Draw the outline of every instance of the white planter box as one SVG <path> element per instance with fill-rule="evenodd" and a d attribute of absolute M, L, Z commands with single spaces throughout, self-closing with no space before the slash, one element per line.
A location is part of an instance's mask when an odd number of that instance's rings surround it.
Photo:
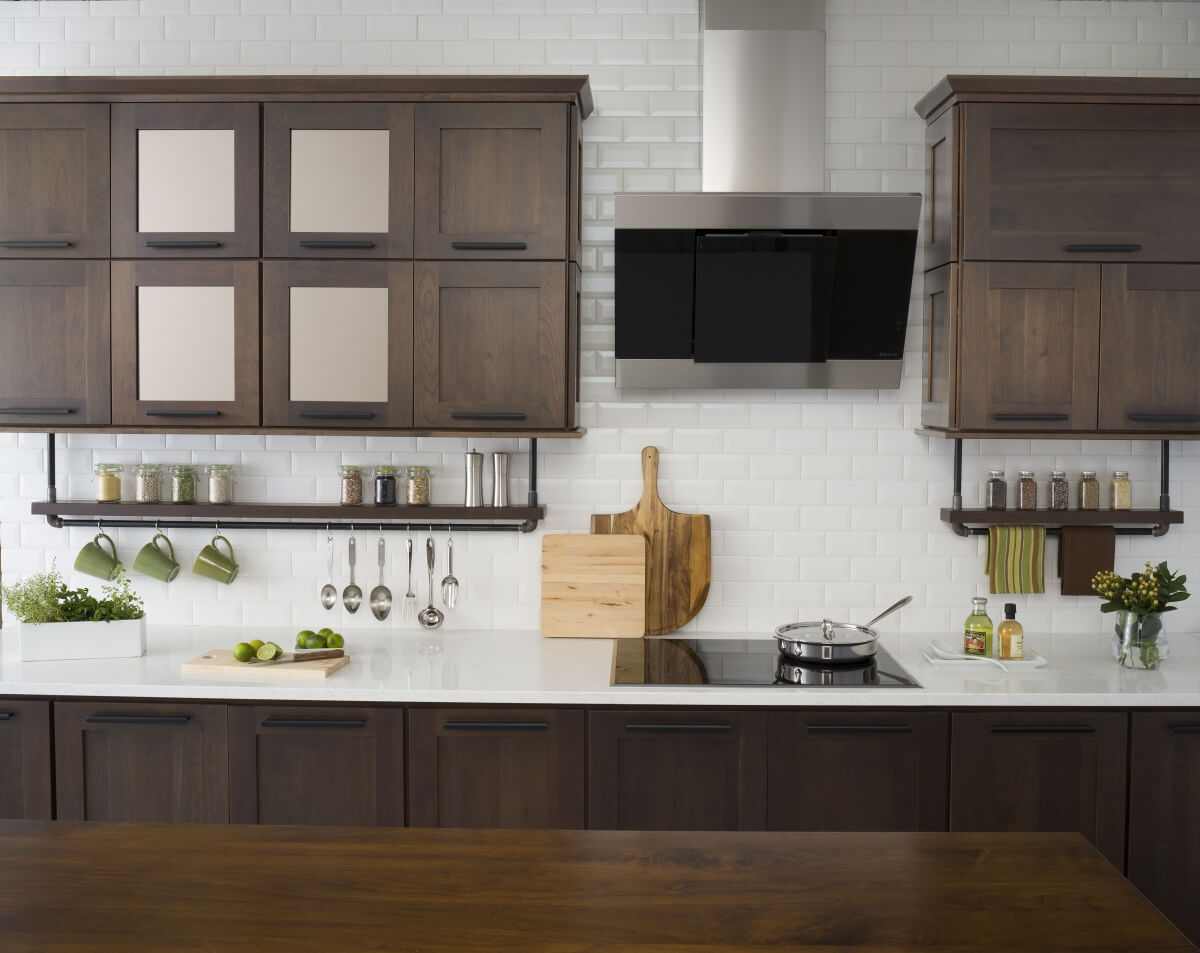
<path fill-rule="evenodd" d="M 107 622 L 74 622 L 19 625 L 19 656 L 22 661 L 85 659 L 124 657 L 139 657 L 145 653 L 145 616 L 139 619 Z"/>

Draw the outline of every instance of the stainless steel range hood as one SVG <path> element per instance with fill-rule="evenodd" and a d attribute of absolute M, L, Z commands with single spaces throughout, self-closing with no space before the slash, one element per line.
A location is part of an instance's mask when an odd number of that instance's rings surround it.
<path fill-rule="evenodd" d="M 704 0 L 703 192 L 616 195 L 616 374 L 619 387 L 899 387 L 920 201 L 918 194 L 825 193 L 825 15 L 824 0 Z"/>

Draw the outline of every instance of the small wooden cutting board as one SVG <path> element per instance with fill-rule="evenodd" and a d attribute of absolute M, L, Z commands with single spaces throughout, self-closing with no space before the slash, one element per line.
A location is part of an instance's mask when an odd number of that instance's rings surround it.
<path fill-rule="evenodd" d="M 647 545 L 641 536 L 598 536 L 586 534 L 549 534 L 543 537 L 542 560 L 541 632 L 546 637 L 630 638 L 643 636 L 645 630 Z"/>
<path fill-rule="evenodd" d="M 338 670 L 350 661 L 348 654 L 339 658 L 283 663 L 262 662 L 244 663 L 234 660 L 231 649 L 213 649 L 181 665 L 181 672 L 185 674 L 216 675 L 238 675 L 269 678 L 321 679 Z"/>

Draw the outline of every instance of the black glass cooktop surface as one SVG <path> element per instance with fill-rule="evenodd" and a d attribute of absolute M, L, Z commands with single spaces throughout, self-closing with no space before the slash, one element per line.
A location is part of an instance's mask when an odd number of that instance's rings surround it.
<path fill-rule="evenodd" d="M 855 663 L 832 663 L 796 662 L 780 656 L 775 638 L 739 639 L 704 638 L 682 639 L 653 637 L 640 640 L 618 640 L 613 685 L 708 685 L 733 687 L 777 686 L 786 688 L 833 687 L 871 688 L 920 688 L 920 684 L 883 648 L 879 647 L 874 657 Z"/>

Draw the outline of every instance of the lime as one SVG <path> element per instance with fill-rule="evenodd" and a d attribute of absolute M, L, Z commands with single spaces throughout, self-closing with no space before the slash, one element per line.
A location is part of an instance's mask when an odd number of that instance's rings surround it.
<path fill-rule="evenodd" d="M 244 642 L 236 644 L 232 651 L 233 657 L 237 662 L 247 662 L 255 655 L 255 649 L 251 644 Z"/>
<path fill-rule="evenodd" d="M 251 639 L 248 643 L 255 651 L 263 645 L 263 640 L 259 639 Z"/>
<path fill-rule="evenodd" d="M 302 637 L 306 639 L 311 636 L 315 634 L 313 630 L 305 629 L 298 632 L 297 639 Z"/>
<path fill-rule="evenodd" d="M 295 642 L 295 648 L 304 649 L 306 646 L 307 639 L 303 632 L 297 635 Z"/>
<path fill-rule="evenodd" d="M 333 634 L 333 630 L 327 627 L 322 627 L 324 628 L 319 629 L 316 634 L 327 637 L 332 634 Z"/>
<path fill-rule="evenodd" d="M 326 647 L 326 637 L 316 634 L 314 634 L 305 640 L 304 648 L 309 649 L 318 649 Z"/>
<path fill-rule="evenodd" d="M 270 641 L 257 649 L 256 655 L 259 660 L 269 661 L 277 657 L 281 652 L 281 648 Z"/>
<path fill-rule="evenodd" d="M 344 640 L 343 636 L 337 633 L 333 633 L 326 637 L 326 647 L 331 648 L 340 648 L 344 647 Z"/>

